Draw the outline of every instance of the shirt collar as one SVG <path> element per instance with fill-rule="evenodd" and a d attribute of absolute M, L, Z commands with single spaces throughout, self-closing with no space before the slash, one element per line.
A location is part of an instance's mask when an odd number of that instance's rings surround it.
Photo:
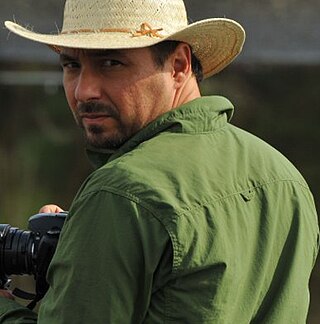
<path fill-rule="evenodd" d="M 185 104 L 162 115 L 142 129 L 120 147 L 119 149 L 115 150 L 98 149 L 88 147 L 87 152 L 89 159 L 94 166 L 98 168 L 130 151 L 136 147 L 141 143 L 151 138 L 164 131 L 169 131 L 175 133 L 199 133 L 213 131 L 220 128 L 228 121 L 232 118 L 234 108 L 230 101 L 223 97 L 216 96 L 198 98 Z M 225 115 L 225 118 L 218 118 Z"/>

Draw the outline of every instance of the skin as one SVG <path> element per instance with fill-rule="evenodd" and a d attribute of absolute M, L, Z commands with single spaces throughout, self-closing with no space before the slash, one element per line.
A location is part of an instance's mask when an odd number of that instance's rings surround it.
<path fill-rule="evenodd" d="M 63 70 L 63 80 L 66 97 L 70 108 L 78 125 L 82 128 L 88 145 L 98 148 L 116 149 L 137 132 L 159 116 L 171 110 L 200 96 L 199 88 L 191 68 L 191 53 L 189 45 L 181 43 L 166 61 L 163 68 L 159 68 L 154 62 L 150 49 L 146 48 L 119 50 L 97 50 L 62 49 L 60 59 Z M 55 204 L 42 206 L 40 213 L 60 212 L 64 210 Z M 0 296 L 13 299 L 12 295 L 7 290 L 0 290 Z"/>
<path fill-rule="evenodd" d="M 172 54 L 161 69 L 155 65 L 151 52 L 148 48 L 120 50 L 91 51 L 64 49 L 61 54 L 61 63 L 64 73 L 64 86 L 67 100 L 76 121 L 83 130 L 87 143 L 92 146 L 99 148 L 116 149 L 142 128 L 162 114 L 200 95 L 198 87 L 192 75 L 190 63 L 190 50 L 188 45 L 182 43 L 177 50 Z"/>

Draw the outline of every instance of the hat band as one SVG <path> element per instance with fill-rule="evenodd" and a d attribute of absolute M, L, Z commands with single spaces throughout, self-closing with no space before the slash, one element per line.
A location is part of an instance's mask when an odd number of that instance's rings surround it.
<path fill-rule="evenodd" d="M 136 30 L 135 32 L 132 32 L 132 30 L 127 28 L 113 28 L 91 29 L 76 29 L 78 30 L 64 31 L 60 33 L 63 34 L 69 34 L 88 33 L 112 33 L 116 32 L 123 33 L 129 33 L 134 37 L 147 36 L 157 38 L 161 38 L 165 37 L 161 35 L 158 32 L 163 30 L 163 28 L 153 29 L 150 25 L 150 24 L 143 22 L 140 26 L 140 30 Z"/>
<path fill-rule="evenodd" d="M 94 33 L 111 32 L 116 32 L 131 33 L 131 31 L 130 29 L 120 28 L 105 28 L 101 29 L 81 29 L 66 31 L 61 32 L 61 34 L 70 34 L 87 33 Z"/>

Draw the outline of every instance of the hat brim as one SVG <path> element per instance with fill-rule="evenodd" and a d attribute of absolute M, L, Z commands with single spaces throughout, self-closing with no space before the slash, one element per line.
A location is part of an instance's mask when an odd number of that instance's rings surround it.
<path fill-rule="evenodd" d="M 24 38 L 51 46 L 57 49 L 65 47 L 70 48 L 93 49 L 124 49 L 148 47 L 167 40 L 172 40 L 181 41 L 189 44 L 192 48 L 194 53 L 201 63 L 205 79 L 219 72 L 232 62 L 238 55 L 241 51 L 245 40 L 245 32 L 241 25 L 232 20 L 224 18 L 213 18 L 196 22 L 187 26 L 173 34 L 162 37 L 150 37 L 149 35 L 133 37 L 131 33 L 119 32 L 84 32 L 74 33 L 48 34 L 42 34 L 34 32 L 10 21 L 5 21 L 5 26 L 12 32 Z"/>

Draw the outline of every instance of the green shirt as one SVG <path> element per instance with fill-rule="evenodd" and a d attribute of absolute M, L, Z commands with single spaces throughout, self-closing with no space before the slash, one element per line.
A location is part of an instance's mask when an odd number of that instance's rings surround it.
<path fill-rule="evenodd" d="M 309 302 L 308 282 L 318 250 L 318 222 L 313 199 L 306 182 L 290 162 L 277 151 L 256 137 L 228 123 L 233 111 L 232 103 L 221 97 L 204 97 L 186 104 L 162 116 L 143 129 L 115 152 L 91 152 L 92 159 L 100 166 L 86 181 L 75 198 L 61 236 L 57 250 L 48 272 L 49 289 L 40 308 L 38 322 L 43 324 L 74 323 L 182 323 L 231 323 L 305 323 Z M 37 316 L 12 301 L 0 299 L 0 320 L 15 319 L 17 323 L 34 323 Z"/>

